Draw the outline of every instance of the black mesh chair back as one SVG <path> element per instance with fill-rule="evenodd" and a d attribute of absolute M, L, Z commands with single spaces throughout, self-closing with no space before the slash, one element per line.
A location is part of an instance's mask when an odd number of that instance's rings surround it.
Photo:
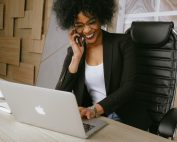
<path fill-rule="evenodd" d="M 177 38 L 176 34 L 174 30 L 174 26 L 173 22 L 133 22 L 130 29 L 127 32 L 127 34 L 130 34 L 132 39 L 135 44 L 136 52 L 137 69 L 136 80 L 136 86 L 135 97 L 138 102 L 147 107 L 150 115 L 153 121 L 153 126 L 149 129 L 154 133 L 158 133 L 158 126 L 160 121 L 167 112 L 172 108 L 176 92 L 176 87 L 177 57 Z"/>

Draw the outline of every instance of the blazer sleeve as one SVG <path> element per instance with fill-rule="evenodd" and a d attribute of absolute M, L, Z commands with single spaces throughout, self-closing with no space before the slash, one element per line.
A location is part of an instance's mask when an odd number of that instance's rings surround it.
<path fill-rule="evenodd" d="M 133 43 L 129 41 L 131 41 L 131 39 L 127 40 L 124 39 L 124 41 L 121 45 L 120 47 L 123 60 L 122 76 L 121 80 L 120 87 L 111 93 L 107 95 L 107 97 L 98 103 L 103 107 L 106 115 L 107 115 L 117 110 L 124 105 L 130 101 L 133 97 L 134 87 L 135 89 L 134 82 L 136 74 L 135 57 L 135 51 Z"/>
<path fill-rule="evenodd" d="M 67 51 L 67 54 L 65 58 L 62 70 L 57 84 L 55 88 L 57 90 L 67 91 L 72 92 L 75 81 L 77 77 L 77 73 L 70 73 L 68 69 L 69 66 L 72 58 L 73 52 L 70 46 Z"/>

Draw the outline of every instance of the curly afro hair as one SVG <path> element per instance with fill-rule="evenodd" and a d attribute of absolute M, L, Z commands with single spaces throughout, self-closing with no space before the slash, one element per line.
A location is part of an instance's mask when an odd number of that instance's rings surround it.
<path fill-rule="evenodd" d="M 56 14 L 56 18 L 58 23 L 61 28 L 65 30 L 68 29 L 74 25 L 75 20 L 80 12 L 83 12 L 85 16 L 90 15 L 91 15 L 97 18 L 98 18 L 99 21 L 101 25 L 103 25 L 111 23 L 112 19 L 114 13 L 116 8 L 115 1 L 113 0 L 56 0 L 54 3 L 53 10 L 54 10 Z"/>

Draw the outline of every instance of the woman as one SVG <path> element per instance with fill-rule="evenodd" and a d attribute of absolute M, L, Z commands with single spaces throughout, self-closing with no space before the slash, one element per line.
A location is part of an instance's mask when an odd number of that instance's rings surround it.
<path fill-rule="evenodd" d="M 115 4 L 114 0 L 57 0 L 54 4 L 54 10 L 56 13 L 56 17 L 61 28 L 69 30 L 68 35 L 71 47 L 68 48 L 68 52 L 64 62 L 63 69 L 59 80 L 55 89 L 74 92 L 78 104 L 81 117 L 85 117 L 89 119 L 102 115 L 110 117 L 116 120 L 121 119 L 122 122 L 143 129 L 147 129 L 143 124 L 148 122 L 139 114 L 145 111 L 139 110 L 137 111 L 138 108 L 133 101 L 134 82 L 135 74 L 134 52 L 128 35 L 112 34 L 102 30 L 101 26 L 111 23 L 112 18 L 115 10 Z M 142 119 L 139 119 L 139 115 Z"/>

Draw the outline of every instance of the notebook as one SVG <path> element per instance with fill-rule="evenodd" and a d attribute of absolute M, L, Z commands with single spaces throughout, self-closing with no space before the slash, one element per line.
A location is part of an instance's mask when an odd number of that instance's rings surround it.
<path fill-rule="evenodd" d="M 47 129 L 74 136 L 82 138 L 88 138 L 92 134 L 104 127 L 107 123 L 104 121 L 97 118 L 89 120 L 83 120 L 81 119 L 76 100 L 74 95 L 70 92 L 61 91 L 34 86 L 21 84 L 17 83 L 13 83 L 8 81 L 4 81 L 0 80 L 0 89 L 5 97 L 6 100 L 13 114 L 17 121 L 29 124 Z"/>

